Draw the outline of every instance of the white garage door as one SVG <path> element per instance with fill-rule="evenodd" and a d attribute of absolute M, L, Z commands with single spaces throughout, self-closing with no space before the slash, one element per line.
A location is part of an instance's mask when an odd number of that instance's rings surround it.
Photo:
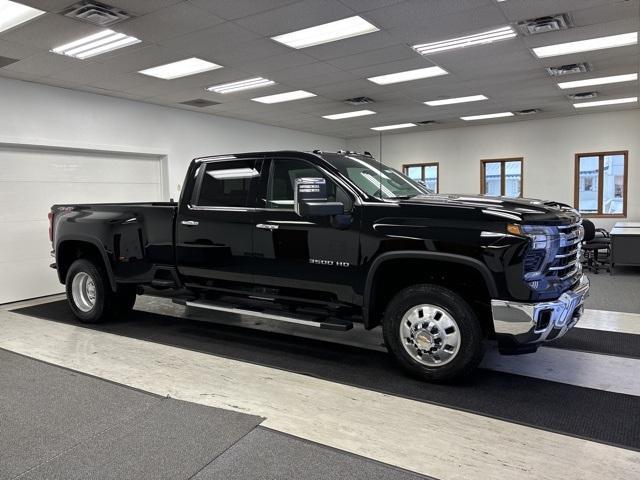
<path fill-rule="evenodd" d="M 52 205 L 58 203 L 87 203 L 155 201 L 162 200 L 162 164 L 160 157 L 40 148 L 26 148 L 11 146 L 0 146 L 0 304 L 62 292 L 64 287 L 58 282 L 56 272 L 48 266 L 54 260 L 50 257 L 51 245 L 48 238 L 48 224 L 47 215 Z"/>

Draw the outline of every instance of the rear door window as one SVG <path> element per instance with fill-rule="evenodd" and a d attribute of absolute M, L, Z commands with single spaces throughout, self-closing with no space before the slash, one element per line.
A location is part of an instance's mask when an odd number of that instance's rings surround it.
<path fill-rule="evenodd" d="M 252 159 L 247 160 L 215 161 L 207 163 L 202 166 L 204 171 L 200 173 L 201 177 L 199 187 L 194 193 L 192 203 L 197 206 L 246 207 L 250 205 L 252 196 L 255 192 L 258 185 L 260 176 L 259 165 L 260 161 Z"/>

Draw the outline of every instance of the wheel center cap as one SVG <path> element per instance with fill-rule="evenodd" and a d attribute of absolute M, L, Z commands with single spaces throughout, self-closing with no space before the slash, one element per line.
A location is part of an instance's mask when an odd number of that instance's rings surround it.
<path fill-rule="evenodd" d="M 433 347 L 433 342 L 430 335 L 426 331 L 421 331 L 415 334 L 414 340 L 415 344 L 419 349 L 424 350 L 428 350 Z"/>

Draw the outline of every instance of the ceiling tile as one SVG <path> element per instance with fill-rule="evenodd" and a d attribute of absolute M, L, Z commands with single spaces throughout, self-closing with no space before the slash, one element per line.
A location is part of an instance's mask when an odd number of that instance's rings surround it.
<path fill-rule="evenodd" d="M 298 0 L 204 0 L 188 0 L 193 4 L 214 14 L 226 19 L 236 19 L 268 11 L 280 7 L 297 2 Z"/>

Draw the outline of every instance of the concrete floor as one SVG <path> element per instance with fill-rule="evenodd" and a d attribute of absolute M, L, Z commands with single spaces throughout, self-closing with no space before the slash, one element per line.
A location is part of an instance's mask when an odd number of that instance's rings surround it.
<path fill-rule="evenodd" d="M 85 328 L 21 315 L 8 311 L 20 305 L 0 308 L 0 348 L 164 396 L 264 417 L 264 427 L 415 472 L 441 479 L 484 478 L 525 478 L 538 479 L 595 478 L 626 479 L 635 478 L 640 470 L 640 452 L 447 407 L 299 374 L 284 370 Z M 637 375 L 640 359 L 548 348 L 543 348 L 536 354 L 517 357 L 500 357 L 490 350 L 483 364 L 484 368 L 530 378 L 584 387 L 585 392 L 608 392 L 612 395 L 625 395 L 635 403 L 640 395 L 640 382 Z M 345 333 L 312 330 L 302 327 L 277 324 L 257 318 L 207 314 L 207 320 L 228 323 L 250 328 L 333 341 L 377 351 L 383 350 L 379 331 L 364 332 L 358 329 Z M 640 315 L 587 310 L 580 327 L 640 335 Z M 186 318 L 200 317 L 163 299 L 140 297 L 136 309 Z M 23 303 L 51 302 L 52 298 Z M 623 421 L 636 422 L 637 417 Z"/>

